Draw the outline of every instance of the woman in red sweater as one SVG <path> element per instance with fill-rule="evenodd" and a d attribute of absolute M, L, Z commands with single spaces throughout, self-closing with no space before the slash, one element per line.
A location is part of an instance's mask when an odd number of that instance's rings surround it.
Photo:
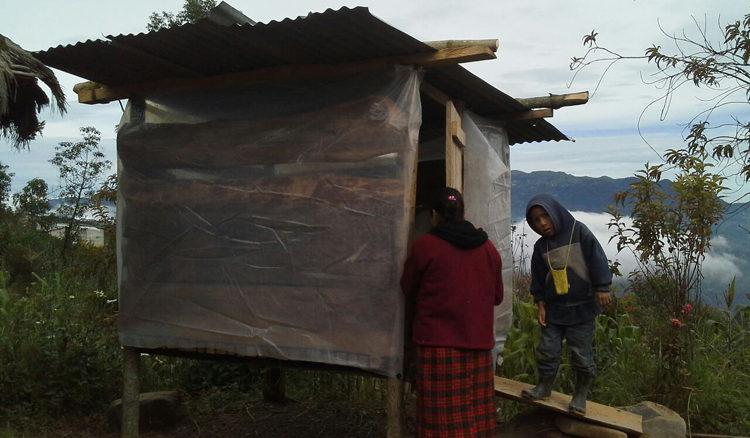
<path fill-rule="evenodd" d="M 464 202 L 461 194 L 454 189 L 445 187 L 431 204 L 431 231 L 415 240 L 405 264 L 401 282 L 403 293 L 417 297 L 412 338 L 417 347 L 416 379 L 417 397 L 417 437 L 494 437 L 495 430 L 493 368 L 491 351 L 494 345 L 494 306 L 501 303 L 503 296 L 500 255 L 485 232 L 464 219 Z"/>

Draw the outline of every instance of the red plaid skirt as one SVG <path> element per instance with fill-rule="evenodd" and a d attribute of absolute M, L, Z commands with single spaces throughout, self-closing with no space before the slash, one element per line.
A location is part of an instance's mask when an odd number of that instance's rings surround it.
<path fill-rule="evenodd" d="M 416 378 L 417 396 L 417 438 L 446 437 L 495 437 L 494 397 L 494 382 L 491 350 L 473 350 L 439 347 L 417 346 Z"/>

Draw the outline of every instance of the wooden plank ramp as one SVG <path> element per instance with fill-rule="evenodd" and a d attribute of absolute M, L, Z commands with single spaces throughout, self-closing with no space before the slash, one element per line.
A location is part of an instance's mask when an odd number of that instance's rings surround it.
<path fill-rule="evenodd" d="M 568 412 L 568 405 L 572 396 L 553 391 L 550 398 L 546 400 L 530 400 L 521 396 L 522 389 L 531 389 L 533 385 L 504 378 L 495 375 L 494 380 L 495 392 L 500 396 L 532 405 L 577 419 L 581 421 L 587 421 L 629 433 L 639 435 L 643 433 L 641 416 L 619 409 L 589 401 L 587 401 L 587 411 L 585 416 L 575 414 Z"/>

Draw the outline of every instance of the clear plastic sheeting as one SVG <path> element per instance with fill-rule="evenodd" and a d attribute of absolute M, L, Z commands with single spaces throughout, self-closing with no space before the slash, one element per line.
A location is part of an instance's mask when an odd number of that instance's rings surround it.
<path fill-rule="evenodd" d="M 117 140 L 119 161 L 118 228 L 120 319 L 120 341 L 125 346 L 311 362 L 354 367 L 392 377 L 402 372 L 404 316 L 398 277 L 407 249 L 414 157 L 421 120 L 418 73 L 411 68 L 391 67 L 321 80 L 305 78 L 217 90 L 187 90 L 149 96 L 141 110 L 133 108 L 121 122 Z"/>
<path fill-rule="evenodd" d="M 500 253 L 503 263 L 504 300 L 495 310 L 495 331 L 496 345 L 493 353 L 497 358 L 502 352 L 509 328 L 512 322 L 512 284 L 513 262 L 511 247 L 511 172 L 509 162 L 510 153 L 507 132 L 498 124 L 467 111 L 462 118 L 462 127 L 466 134 L 466 146 L 464 150 L 464 194 L 466 206 L 466 216 L 475 226 L 483 228 Z"/>

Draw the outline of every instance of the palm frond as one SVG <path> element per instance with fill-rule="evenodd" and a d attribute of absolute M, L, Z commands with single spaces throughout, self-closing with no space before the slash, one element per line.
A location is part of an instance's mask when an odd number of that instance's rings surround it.
<path fill-rule="evenodd" d="M 50 89 L 52 100 L 60 114 L 65 114 L 67 107 L 64 92 L 52 70 L 38 60 L 30 53 L 26 51 L 6 37 L 0 34 L 0 135 L 11 140 L 16 149 L 28 148 L 28 144 L 40 133 L 44 126 L 44 122 L 38 120 L 38 114 L 43 108 L 50 104 L 50 99 L 38 84 L 39 79 Z"/>

